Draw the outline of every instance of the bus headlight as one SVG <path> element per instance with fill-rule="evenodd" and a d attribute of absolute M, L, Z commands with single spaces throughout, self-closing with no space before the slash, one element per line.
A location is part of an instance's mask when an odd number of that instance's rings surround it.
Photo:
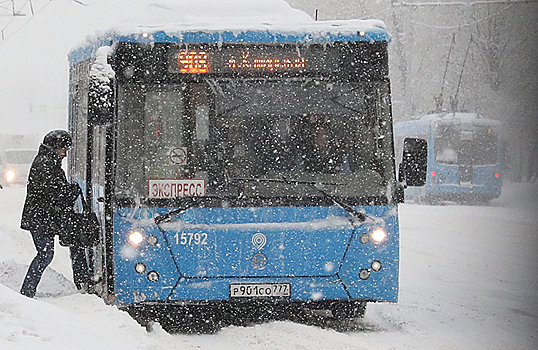
<path fill-rule="evenodd" d="M 128 238 L 129 238 L 130 243 L 136 246 L 140 244 L 143 240 L 144 238 L 141 232 L 137 231 L 132 231 L 134 232 L 131 232 Z"/>
<path fill-rule="evenodd" d="M 12 182 L 15 178 L 15 171 L 11 170 L 8 170 L 5 174 L 6 181 L 8 182 Z"/>
<path fill-rule="evenodd" d="M 375 260 L 375 261 L 372 262 L 371 265 L 372 270 L 377 271 L 379 271 L 381 269 L 382 265 L 380 261 Z"/>
<path fill-rule="evenodd" d="M 135 266 L 135 271 L 140 274 L 142 274 L 146 271 L 146 267 L 145 264 L 141 263 L 137 263 Z"/>
<path fill-rule="evenodd" d="M 377 243 L 380 243 L 385 240 L 387 236 L 386 232 L 382 229 L 378 228 L 379 229 L 374 230 L 371 235 L 372 239 Z"/>

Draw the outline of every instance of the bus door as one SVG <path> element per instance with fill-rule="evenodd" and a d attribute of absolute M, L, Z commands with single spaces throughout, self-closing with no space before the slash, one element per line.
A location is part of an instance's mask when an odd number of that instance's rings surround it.
<path fill-rule="evenodd" d="M 91 205 L 92 211 L 96 213 L 101 227 L 100 247 L 90 250 L 90 266 L 94 275 L 94 279 L 102 289 L 97 292 L 104 295 L 112 294 L 112 281 L 106 280 L 112 278 L 112 230 L 111 183 L 112 166 L 113 162 L 112 141 L 112 126 L 109 124 L 101 124 L 92 126 L 88 139 L 90 143 L 88 149 L 90 153 L 89 158 L 91 161 L 87 170 L 89 174 L 90 183 L 88 185 L 89 191 L 88 196 L 88 200 Z"/>

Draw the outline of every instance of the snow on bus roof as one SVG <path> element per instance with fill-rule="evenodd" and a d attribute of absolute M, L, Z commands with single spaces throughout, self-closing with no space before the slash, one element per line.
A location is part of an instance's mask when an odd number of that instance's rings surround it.
<path fill-rule="evenodd" d="M 120 33 L 147 32 L 163 31 L 172 33 L 186 31 L 228 31 L 267 30 L 287 32 L 300 31 L 321 31 L 339 33 L 343 31 L 354 32 L 361 30 L 367 31 L 386 30 L 383 21 L 375 20 L 315 21 L 303 11 L 293 8 L 286 2 L 282 0 L 199 0 L 195 2 L 183 0 L 160 0 L 152 3 L 142 12 L 126 20 L 124 24 L 116 28 Z"/>
<path fill-rule="evenodd" d="M 498 120 L 488 118 L 480 114 L 476 113 L 459 112 L 453 113 L 444 112 L 446 113 L 437 113 L 415 116 L 410 120 L 402 121 L 394 123 L 394 134 L 399 137 L 403 136 L 426 137 L 432 133 L 432 130 L 431 126 L 436 124 L 439 125 L 443 124 L 456 125 L 470 125 L 487 127 L 499 130 L 503 127 Z"/>
<path fill-rule="evenodd" d="M 115 42 L 183 42 L 187 43 L 202 42 L 210 43 L 231 42 L 294 42 L 298 41 L 311 42 L 344 41 L 389 41 L 390 37 L 382 20 L 348 20 L 316 21 L 302 11 L 293 8 L 284 0 L 198 0 L 194 2 L 187 0 L 148 0 L 148 6 L 142 11 L 130 17 L 120 24 L 108 30 L 89 37 L 70 53 L 70 62 L 78 61 L 81 55 L 87 57 L 89 52 L 95 52 L 97 46 L 109 45 Z"/>
<path fill-rule="evenodd" d="M 414 116 L 413 119 L 394 123 L 394 131 L 396 135 L 425 134 L 430 134 L 430 125 L 434 123 L 451 124 L 470 124 L 478 126 L 486 126 L 496 128 L 500 128 L 501 124 L 498 120 L 487 118 L 487 117 L 477 113 L 460 112 L 452 113 L 445 112 L 443 113 L 436 113 L 424 115 Z"/>
<path fill-rule="evenodd" d="M 213 0 L 183 1 L 160 0 L 149 4 L 145 10 L 140 13 L 129 18 L 125 21 L 126 27 L 131 30 L 139 26 L 149 28 L 156 26 L 162 29 L 162 25 L 169 26 L 171 30 L 176 30 L 178 25 L 181 29 L 192 28 L 199 30 L 240 29 L 251 29 L 263 24 L 288 23 L 310 23 L 313 19 L 302 11 L 293 8 L 283 0 Z M 134 25 L 132 29 L 128 27 Z"/>
<path fill-rule="evenodd" d="M 490 119 L 482 115 L 477 113 L 459 112 L 454 113 L 445 113 L 431 114 L 418 117 L 416 118 L 420 120 L 435 121 L 458 121 L 466 123 L 474 122 L 475 123 L 483 121 L 485 123 L 490 123 L 497 124 L 495 123 L 501 124 L 497 120 Z"/>

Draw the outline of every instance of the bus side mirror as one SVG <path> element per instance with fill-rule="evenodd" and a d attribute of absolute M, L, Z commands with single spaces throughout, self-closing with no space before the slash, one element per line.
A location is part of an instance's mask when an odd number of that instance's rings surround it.
<path fill-rule="evenodd" d="M 89 81 L 88 104 L 88 119 L 91 124 L 103 124 L 112 122 L 114 113 L 114 89 L 113 80 L 104 81 L 98 77 L 91 76 Z"/>
<path fill-rule="evenodd" d="M 88 103 L 88 120 L 90 124 L 103 124 L 112 122 L 115 108 L 115 99 L 114 78 L 115 74 L 111 66 L 108 62 L 108 56 L 112 53 L 112 48 L 108 46 L 102 46 L 97 51 L 95 61 L 91 67 L 89 76 Z"/>
<path fill-rule="evenodd" d="M 399 168 L 398 180 L 405 183 L 406 186 L 424 186 L 426 182 L 427 166 L 427 141 L 419 138 L 406 138 L 404 141 L 402 162 L 400 163 Z"/>

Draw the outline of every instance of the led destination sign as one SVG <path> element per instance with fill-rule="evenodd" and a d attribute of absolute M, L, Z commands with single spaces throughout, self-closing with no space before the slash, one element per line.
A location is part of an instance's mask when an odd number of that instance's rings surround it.
<path fill-rule="evenodd" d="M 276 69 L 301 69 L 306 67 L 305 58 L 301 58 L 303 57 L 293 59 L 287 58 L 250 58 L 250 51 L 242 51 L 242 59 L 239 61 L 235 59 L 228 59 L 228 67 L 234 70 L 249 69 L 266 69 L 270 71 L 274 71 Z"/>
<path fill-rule="evenodd" d="M 178 58 L 173 60 L 176 62 L 170 67 L 169 71 L 188 74 L 197 73 L 216 73 L 239 72 L 274 72 L 301 71 L 307 68 L 307 58 L 299 56 L 297 52 L 291 52 L 284 50 L 280 47 L 279 50 L 272 49 L 267 52 L 263 50 L 252 50 L 245 49 L 239 50 L 230 48 L 215 50 L 196 49 L 180 50 L 174 56 Z"/>
<path fill-rule="evenodd" d="M 205 51 L 181 50 L 178 55 L 178 67 L 180 73 L 207 73 L 209 70 L 209 54 Z"/>
<path fill-rule="evenodd" d="M 387 79 L 388 75 L 388 67 L 386 55 L 378 55 L 382 49 L 381 44 L 372 44 L 368 42 L 350 43 L 314 44 L 305 45 L 289 44 L 225 44 L 217 45 L 209 44 L 169 45 L 167 53 L 167 73 L 184 75 L 195 74 L 221 74 L 239 76 L 264 76 L 271 75 L 296 76 L 315 74 L 328 75 L 337 74 L 348 79 L 368 80 Z"/>

